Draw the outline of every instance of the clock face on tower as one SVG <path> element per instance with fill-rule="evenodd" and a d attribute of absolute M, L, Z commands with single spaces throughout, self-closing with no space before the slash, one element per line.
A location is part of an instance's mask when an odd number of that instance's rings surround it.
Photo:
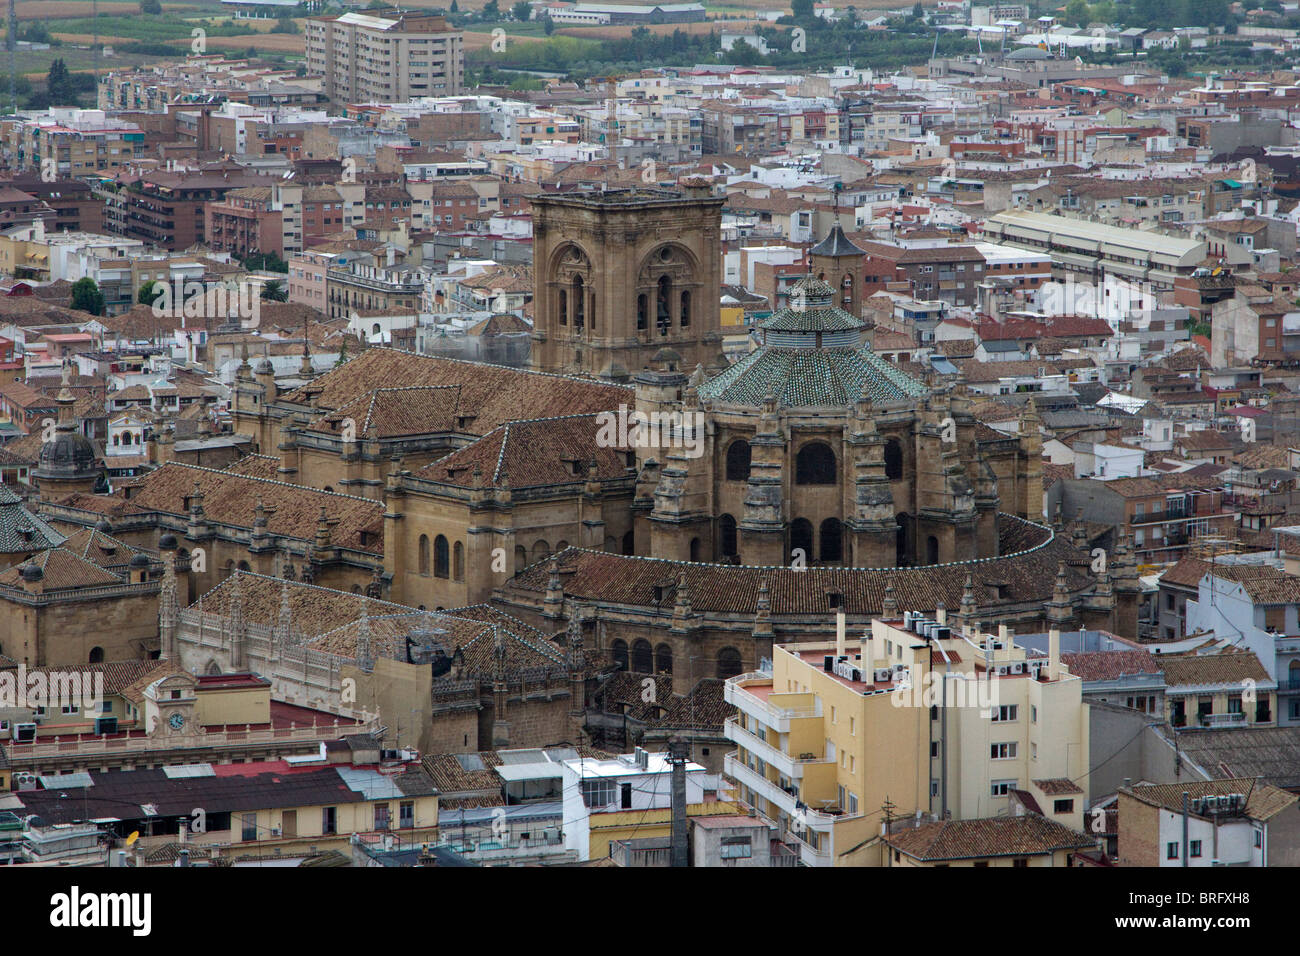
<path fill-rule="evenodd" d="M 185 716 L 178 712 L 173 712 L 168 719 L 168 723 L 173 730 L 180 730 L 183 726 L 185 722 Z"/>

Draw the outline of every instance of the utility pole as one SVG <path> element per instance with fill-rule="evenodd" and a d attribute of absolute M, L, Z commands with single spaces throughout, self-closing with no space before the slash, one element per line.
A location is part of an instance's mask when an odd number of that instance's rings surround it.
<path fill-rule="evenodd" d="M 669 759 L 672 766 L 671 793 L 671 844 L 670 867 L 688 867 L 688 827 L 686 803 L 686 771 L 685 767 L 689 751 L 687 741 L 679 736 L 673 736 L 668 743 Z"/>
<path fill-rule="evenodd" d="M 1188 857 L 1189 844 L 1188 839 L 1188 811 L 1189 793 L 1184 791 L 1182 797 L 1182 858 L 1181 865 L 1186 868 L 1189 864 Z"/>

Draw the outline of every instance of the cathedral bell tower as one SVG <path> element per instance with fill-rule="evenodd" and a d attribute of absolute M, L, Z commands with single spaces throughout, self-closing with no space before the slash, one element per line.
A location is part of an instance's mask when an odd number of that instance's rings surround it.
<path fill-rule="evenodd" d="M 534 322 L 532 364 L 538 370 L 557 373 L 583 373 L 624 382 L 648 367 L 659 350 L 668 348 L 680 355 L 682 368 L 722 368 L 719 294 L 721 279 L 721 210 L 725 199 L 709 195 L 707 188 L 690 187 L 680 190 L 640 188 L 531 196 L 534 234 Z"/>

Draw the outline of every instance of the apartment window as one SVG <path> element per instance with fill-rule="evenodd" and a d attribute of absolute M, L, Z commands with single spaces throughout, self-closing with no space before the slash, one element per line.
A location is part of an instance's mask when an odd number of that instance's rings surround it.
<path fill-rule="evenodd" d="M 78 706 L 75 704 L 67 704 L 62 706 L 61 710 L 62 714 L 66 715 L 77 714 L 78 712 Z"/>
<path fill-rule="evenodd" d="M 389 829 L 390 823 L 390 805 L 385 803 L 374 805 L 374 830 L 385 830 Z"/>
<path fill-rule="evenodd" d="M 1017 713 L 1018 709 L 1017 705 L 1002 705 L 991 710 L 991 719 L 995 722 L 1010 722 L 1017 720 Z"/>
<path fill-rule="evenodd" d="M 241 837 L 243 841 L 257 841 L 257 822 L 256 813 L 245 813 L 241 815 Z"/>
<path fill-rule="evenodd" d="M 1074 803 L 1073 799 L 1059 799 L 1054 801 L 1053 808 L 1053 812 L 1057 814 L 1068 813 L 1072 813 L 1074 808 Z"/>
<path fill-rule="evenodd" d="M 1243 713 L 1243 700 L 1242 695 L 1238 694 L 1229 695 L 1227 702 L 1229 714 L 1238 714 Z"/>
<path fill-rule="evenodd" d="M 1014 759 L 1017 754 L 1017 742 L 1009 742 L 1007 743 L 997 743 L 991 744 L 991 759 Z"/>
<path fill-rule="evenodd" d="M 1036 760 L 1037 758 L 1037 746 L 1036 742 L 1031 742 L 1031 759 Z"/>
<path fill-rule="evenodd" d="M 750 837 L 724 837 L 721 841 L 721 859 L 748 859 L 752 857 L 752 843 Z"/>
<path fill-rule="evenodd" d="M 1171 841 L 1167 843 L 1166 852 L 1166 860 L 1177 860 L 1179 857 L 1179 845 L 1177 841 Z"/>
<path fill-rule="evenodd" d="M 404 829 L 410 829 L 414 828 L 414 801 L 402 801 L 399 805 L 399 828 Z"/>
<path fill-rule="evenodd" d="M 848 799 L 847 810 L 850 815 L 858 813 L 858 796 L 851 792 L 848 795 Z"/>
<path fill-rule="evenodd" d="M 939 755 L 939 746 L 940 746 L 938 742 L 931 742 L 930 747 L 930 758 L 937 758 Z"/>
<path fill-rule="evenodd" d="M 582 794 L 585 805 L 590 808 L 602 808 L 614 803 L 616 790 L 616 782 L 612 780 L 584 780 L 582 784 Z"/>
<path fill-rule="evenodd" d="M 1018 780 L 996 780 L 991 782 L 990 791 L 990 795 L 994 797 L 1004 797 L 1008 795 L 1011 790 L 1016 788 Z"/>
<path fill-rule="evenodd" d="M 1037 709 L 1036 705 L 1031 705 L 1031 723 L 1037 723 Z"/>
<path fill-rule="evenodd" d="M 855 717 L 851 716 L 850 719 L 850 731 L 851 735 L 856 735 L 855 724 Z"/>
<path fill-rule="evenodd" d="M 832 724 L 837 724 L 836 708 L 835 706 L 831 706 L 831 718 Z"/>
<path fill-rule="evenodd" d="M 1189 858 L 1198 858 L 1202 856 L 1202 841 L 1198 840 L 1189 841 Z"/>
<path fill-rule="evenodd" d="M 1254 847 L 1258 849 L 1262 848 L 1263 844 L 1263 831 L 1259 828 L 1254 828 Z"/>
<path fill-rule="evenodd" d="M 930 787 L 930 796 L 935 797 L 939 795 L 940 789 L 940 781 L 936 779 L 932 779 Z"/>

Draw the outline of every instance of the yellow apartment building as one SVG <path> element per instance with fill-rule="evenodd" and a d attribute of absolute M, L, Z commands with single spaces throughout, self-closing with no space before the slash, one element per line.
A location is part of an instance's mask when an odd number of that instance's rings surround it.
<path fill-rule="evenodd" d="M 1011 813 L 1018 802 L 1069 828 L 1081 828 L 1084 793 L 1076 783 L 1088 770 L 1088 709 L 1082 698 L 1082 682 L 1060 662 L 1058 633 L 1047 656 L 1030 656 L 1003 631 L 996 636 L 949 625 L 942 611 L 934 621 L 909 612 L 902 620 L 873 620 L 869 633 L 849 644 L 841 616 L 837 641 L 774 646 L 771 672 L 750 673 L 728 680 L 724 698 L 739 709 L 724 731 L 738 749 L 726 757 L 723 773 L 736 784 L 736 797 L 776 824 L 780 835 L 798 847 L 805 865 L 876 865 L 882 862 L 878 839 L 885 821 L 919 813 L 937 818 L 973 819 Z"/>

